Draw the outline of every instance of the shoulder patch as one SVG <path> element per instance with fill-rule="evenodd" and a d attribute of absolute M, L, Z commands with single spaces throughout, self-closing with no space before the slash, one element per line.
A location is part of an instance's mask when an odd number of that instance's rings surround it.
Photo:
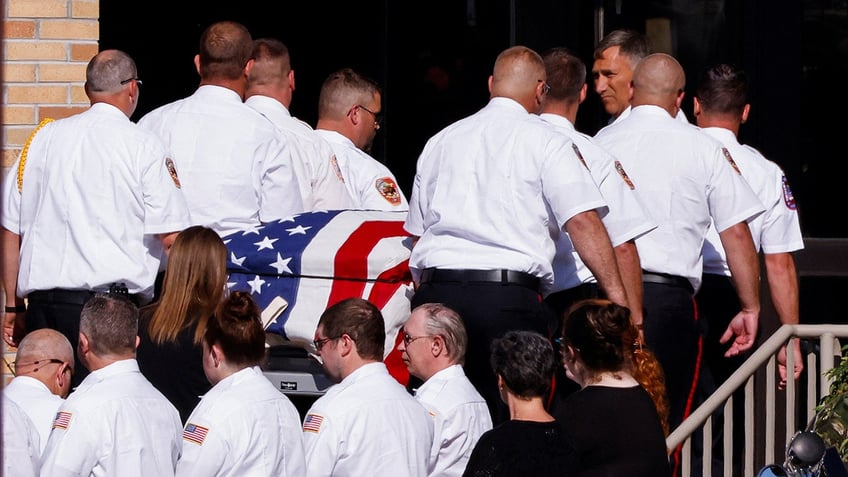
<path fill-rule="evenodd" d="M 318 433 L 322 424 L 323 420 L 323 416 L 318 415 L 310 413 L 305 418 L 303 424 L 303 432 L 309 432 Z"/>
<path fill-rule="evenodd" d="M 333 154 L 330 161 L 332 167 L 335 174 L 339 180 L 340 182 L 345 183 L 345 179 L 344 178 L 341 170 L 338 164 L 337 158 L 336 158 L 335 154 Z"/>
<path fill-rule="evenodd" d="M 388 177 L 383 177 L 375 180 L 375 186 L 377 190 L 387 201 L 393 205 L 401 205 L 401 198 L 398 186 L 392 178 Z"/>
<path fill-rule="evenodd" d="M 635 186 L 629 177 L 621 164 L 617 159 L 614 163 L 616 170 L 623 180 L 631 190 L 635 190 Z"/>
<path fill-rule="evenodd" d="M 191 423 L 187 423 L 183 431 L 183 439 L 190 442 L 194 443 L 198 445 L 202 445 L 209 430 L 208 428 Z"/>
<path fill-rule="evenodd" d="M 783 197 L 786 207 L 792 210 L 796 210 L 797 206 L 792 192 L 787 179 L 785 175 L 781 179 L 782 181 Z"/>
<path fill-rule="evenodd" d="M 66 430 L 69 428 L 72 416 L 72 413 L 65 411 L 59 411 L 56 416 L 53 423 L 53 429 L 62 429 Z"/>
<path fill-rule="evenodd" d="M 165 161 L 166 167 L 177 189 L 181 189 L 181 185 L 174 162 L 170 157 L 167 157 Z"/>
<path fill-rule="evenodd" d="M 722 152 L 725 158 L 733 168 L 736 172 L 737 174 L 742 175 L 740 170 L 732 157 L 732 156 L 729 151 L 726 147 L 722 147 Z"/>
<path fill-rule="evenodd" d="M 586 169 L 589 170 L 589 168 L 581 152 L 576 144 L 572 142 L 572 148 L 577 157 Z"/>

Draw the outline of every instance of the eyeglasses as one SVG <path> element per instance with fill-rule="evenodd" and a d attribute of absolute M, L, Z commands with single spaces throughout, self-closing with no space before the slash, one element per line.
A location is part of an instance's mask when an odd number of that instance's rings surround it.
<path fill-rule="evenodd" d="M 132 81 L 137 81 L 135 82 L 139 85 L 142 85 L 143 83 L 140 79 L 136 77 L 132 77 L 125 80 L 120 81 L 120 85 L 124 85 Z"/>
<path fill-rule="evenodd" d="M 325 338 L 313 340 L 313 346 L 315 347 L 316 351 L 320 352 L 325 344 L 330 341 L 339 338 L 333 338 L 327 337 L 329 338 Z"/>
<path fill-rule="evenodd" d="M 538 80 L 536 81 L 543 84 L 542 89 L 542 96 L 546 96 L 549 92 L 550 90 L 550 86 L 546 83 L 547 82 L 542 80 Z"/>
<path fill-rule="evenodd" d="M 63 365 L 67 364 L 67 371 L 68 369 L 73 377 L 74 371 L 72 366 L 68 363 L 59 359 L 53 358 L 51 359 L 43 359 L 39 360 L 29 363 L 21 364 L 17 364 L 17 367 L 34 366 L 38 366 L 42 367 L 49 364 L 58 364 Z M 16 362 L 10 362 L 10 367 L 16 367 Z M 38 367 L 32 370 L 33 373 L 38 372 L 40 368 Z"/>
<path fill-rule="evenodd" d="M 553 341 L 554 345 L 558 348 L 560 352 L 564 354 L 566 350 L 566 344 L 562 337 L 558 337 L 553 339 Z"/>
<path fill-rule="evenodd" d="M 418 339 L 432 337 L 433 335 L 412 336 L 407 333 L 403 333 L 403 341 L 405 345 L 405 346 L 409 346 L 410 343 Z"/>
<path fill-rule="evenodd" d="M 374 116 L 374 127 L 378 130 L 381 126 L 383 118 L 381 113 L 376 113 L 365 107 L 361 105 L 356 105 L 350 110 L 352 111 L 358 108 L 363 110 L 369 113 Z"/>

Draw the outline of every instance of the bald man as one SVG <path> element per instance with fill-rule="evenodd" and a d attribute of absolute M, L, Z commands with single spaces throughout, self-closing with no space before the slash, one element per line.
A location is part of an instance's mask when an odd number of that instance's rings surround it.
<path fill-rule="evenodd" d="M 465 373 L 487 402 L 495 425 L 509 418 L 488 361 L 490 342 L 510 330 L 532 330 L 548 336 L 556 317 L 539 298 L 553 285 L 554 242 L 548 229 L 549 220 L 569 233 L 577 250 L 609 298 L 626 306 L 627 299 L 608 234 L 599 217 L 608 210 L 593 179 L 575 154 L 570 140 L 554 131 L 537 116 L 548 89 L 544 62 L 538 53 L 521 45 L 504 50 L 497 58 L 488 83 L 491 99 L 482 110 L 445 128 L 429 140 L 419 158 L 405 229 L 417 239 L 409 262 L 419 286 L 412 300 L 413 307 L 426 303 L 444 303 L 462 315 L 468 334 Z"/>
<path fill-rule="evenodd" d="M 682 67 L 672 56 L 652 53 L 637 65 L 633 79 L 633 109 L 629 116 L 599 132 L 596 142 L 618 158 L 633 181 L 640 186 L 641 197 L 651 218 L 658 224 L 657 228 L 635 240 L 643 271 L 644 336 L 647 344 L 656 354 L 664 369 L 671 408 L 670 425 L 673 430 L 691 412 L 691 397 L 696 385 L 701 333 L 692 296 L 701 283 L 701 246 L 712 221 L 728 254 L 728 262 L 742 307 L 724 332 L 723 341 L 730 342 L 727 355 L 735 355 L 752 347 L 756 335 L 760 306 L 758 293 L 759 269 L 757 254 L 746 221 L 764 211 L 760 201 L 738 172 L 730 156 L 719 143 L 693 126 L 674 120 L 684 95 L 685 77 Z"/>
<path fill-rule="evenodd" d="M 3 391 L 3 397 L 18 404 L 33 422 L 40 436 L 40 452 L 44 449 L 57 411 L 71 388 L 71 378 L 74 372 L 74 352 L 68 339 L 57 331 L 45 328 L 33 331 L 22 339 L 16 353 L 15 362 L 15 376 Z"/>

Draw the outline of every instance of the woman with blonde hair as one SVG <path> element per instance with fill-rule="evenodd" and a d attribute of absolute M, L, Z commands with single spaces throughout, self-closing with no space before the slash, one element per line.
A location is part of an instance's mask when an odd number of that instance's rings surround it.
<path fill-rule="evenodd" d="M 202 396 L 211 387 L 202 368 L 202 340 L 208 321 L 224 298 L 227 278 L 227 249 L 219 235 L 211 228 L 200 226 L 192 226 L 181 232 L 177 237 L 169 253 L 160 300 L 140 309 L 139 328 L 140 343 L 137 352 L 137 359 L 141 372 L 177 408 L 184 423 Z"/>

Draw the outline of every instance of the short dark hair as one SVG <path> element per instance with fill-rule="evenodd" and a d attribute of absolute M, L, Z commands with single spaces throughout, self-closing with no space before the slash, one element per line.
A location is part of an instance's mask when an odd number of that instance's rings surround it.
<path fill-rule="evenodd" d="M 618 45 L 620 54 L 627 57 L 634 68 L 636 64 L 650 53 L 648 42 L 646 37 L 641 33 L 632 29 L 618 29 L 610 32 L 600 41 L 594 51 L 593 58 L 597 59 L 601 58 L 605 50 Z"/>
<path fill-rule="evenodd" d="M 556 365 L 553 349 L 550 340 L 536 332 L 528 331 L 510 331 L 492 342 L 491 349 L 491 364 L 493 372 L 502 377 L 506 386 L 517 396 L 525 398 L 546 396 L 549 392 Z"/>
<path fill-rule="evenodd" d="M 252 56 L 253 44 L 252 38 L 247 28 L 240 23 L 229 21 L 221 21 L 213 24 L 206 28 L 200 37 L 199 46 L 200 74 L 202 78 L 222 78 L 232 80 L 238 79 L 243 76 L 245 67 Z"/>
<path fill-rule="evenodd" d="M 80 331 L 87 336 L 92 352 L 98 356 L 135 354 L 136 340 L 138 333 L 138 307 L 128 299 L 121 296 L 97 294 L 84 305 L 80 317 Z"/>
<path fill-rule="evenodd" d="M 567 100 L 571 102 L 579 102 L 580 93 L 584 84 L 586 84 L 587 72 L 585 63 L 565 47 L 559 47 L 548 50 L 543 56 L 548 84 L 550 88 L 548 95 L 557 100 Z"/>
<path fill-rule="evenodd" d="M 228 296 L 208 322 L 204 337 L 204 341 L 210 346 L 216 344 L 220 346 L 228 361 L 240 365 L 257 365 L 263 360 L 265 353 L 265 333 L 261 320 L 261 313 L 259 308 L 248 292 L 234 291 Z"/>
<path fill-rule="evenodd" d="M 344 68 L 330 74 L 323 83 L 319 94 L 318 117 L 337 119 L 343 118 L 350 108 L 359 103 L 368 102 L 378 94 L 382 94 L 381 89 L 376 81 L 350 68 Z"/>
<path fill-rule="evenodd" d="M 747 100 L 748 79 L 745 72 L 728 64 L 719 64 L 706 69 L 702 74 L 695 95 L 704 111 L 714 113 L 729 114 L 729 113 L 741 115 Z"/>
<path fill-rule="evenodd" d="M 324 336 L 335 339 L 347 334 L 355 342 L 358 353 L 361 358 L 382 361 L 385 348 L 385 324 L 381 311 L 369 301 L 361 298 L 350 298 L 341 301 L 327 308 L 320 317 L 318 325 L 323 327 Z"/>

